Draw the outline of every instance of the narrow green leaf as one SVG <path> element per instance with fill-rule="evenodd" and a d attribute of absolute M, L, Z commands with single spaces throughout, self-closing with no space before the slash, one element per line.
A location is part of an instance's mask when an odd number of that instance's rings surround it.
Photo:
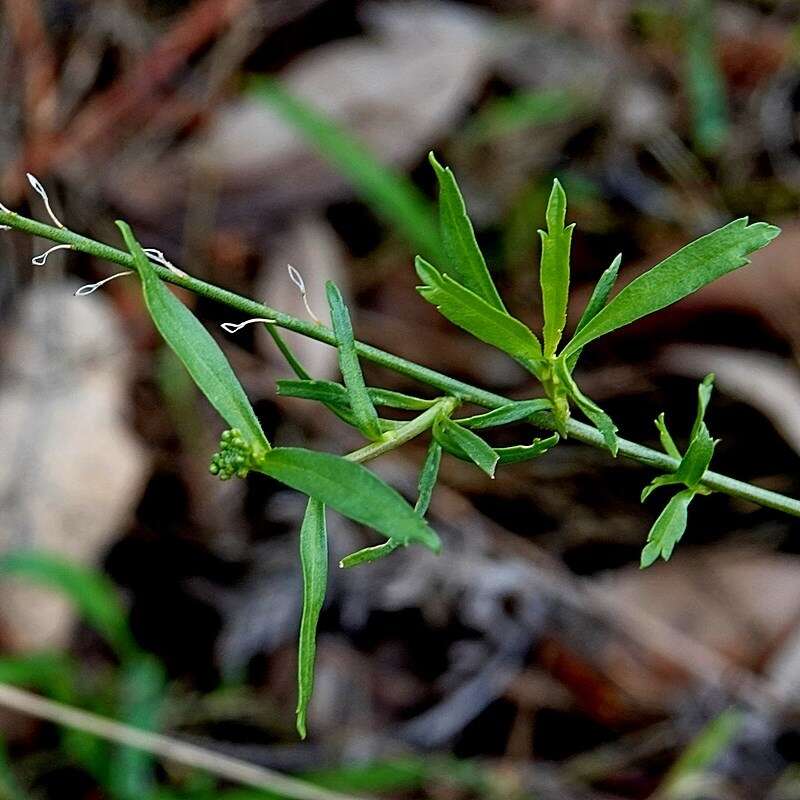
<path fill-rule="evenodd" d="M 547 232 L 540 230 L 541 244 L 540 281 L 542 294 L 544 323 L 543 336 L 545 357 L 554 356 L 566 322 L 570 274 L 570 254 L 571 240 L 574 224 L 565 228 L 564 224 L 566 215 L 566 194 L 557 178 L 553 184 L 546 211 Z"/>
<path fill-rule="evenodd" d="M 687 245 L 624 287 L 569 343 L 561 354 L 567 357 L 594 340 L 680 300 L 721 276 L 750 263 L 748 256 L 766 245 L 780 233 L 780 229 L 765 223 L 748 224 L 747 218 L 741 218 Z"/>
<path fill-rule="evenodd" d="M 203 394 L 231 427 L 239 429 L 256 454 L 266 452 L 270 446 L 250 403 L 242 387 L 219 346 L 193 314 L 175 296 L 160 279 L 127 224 L 121 221 L 116 221 L 134 261 L 134 265 L 141 281 L 145 303 L 156 327 L 166 342 L 184 365 Z"/>
<path fill-rule="evenodd" d="M 667 427 L 665 420 L 665 414 L 662 412 L 654 422 L 659 432 L 660 441 L 665 452 L 674 458 L 680 459 L 681 455 Z"/>
<path fill-rule="evenodd" d="M 75 606 L 81 618 L 104 638 L 122 659 L 138 652 L 127 622 L 126 615 L 114 586 L 103 574 L 84 566 L 75 564 L 48 553 L 30 550 L 15 550 L 0 556 L 0 575 L 19 577 L 54 589 L 64 594 Z"/>
<path fill-rule="evenodd" d="M 603 273 L 595 286 L 585 309 L 576 327 L 574 335 L 578 334 L 605 306 L 617 278 L 622 256 L 621 252 L 614 259 L 611 264 Z M 567 363 L 571 373 L 574 369 L 575 365 L 581 354 L 581 350 L 577 350 L 568 357 Z"/>
<path fill-rule="evenodd" d="M 415 264 L 417 272 L 424 285 L 417 288 L 422 297 L 437 307 L 441 314 L 454 324 L 481 340 L 526 363 L 535 364 L 542 359 L 541 346 L 535 334 L 521 322 L 504 312 L 499 311 L 467 288 L 463 287 L 447 275 L 440 273 L 424 259 L 417 257 Z"/>
<path fill-rule="evenodd" d="M 313 692 L 316 649 L 316 633 L 319 617 L 323 607 L 327 588 L 328 562 L 328 546 L 324 503 L 310 497 L 300 532 L 300 554 L 303 578 L 303 604 L 298 647 L 298 697 L 296 715 L 297 730 L 302 739 L 306 738 L 307 709 Z"/>
<path fill-rule="evenodd" d="M 430 152 L 429 161 L 436 174 L 439 185 L 439 209 L 441 233 L 451 272 L 456 281 L 473 292 L 499 311 L 505 312 L 505 308 L 488 270 L 482 253 L 478 245 L 471 222 L 468 216 L 464 200 L 451 169 L 443 167 L 436 159 L 434 153 Z"/>
<path fill-rule="evenodd" d="M 364 548 L 349 555 L 343 558 L 339 563 L 340 568 L 351 568 L 366 563 L 371 563 L 387 556 L 391 554 L 401 546 L 395 539 L 390 539 L 385 542 L 375 546 Z"/>
<path fill-rule="evenodd" d="M 439 443 L 447 442 L 450 446 L 459 450 L 468 456 L 470 460 L 493 479 L 499 457 L 487 443 L 477 435 L 468 429 L 462 427 L 446 417 L 440 417 L 433 426 L 433 434 Z"/>
<path fill-rule="evenodd" d="M 435 210 L 427 199 L 407 177 L 382 164 L 364 144 L 333 120 L 290 93 L 274 79 L 260 76 L 251 80 L 248 87 L 251 92 L 273 108 L 304 137 L 343 175 L 347 178 L 375 213 L 392 226 L 418 251 L 434 259 L 442 253 L 442 245 L 435 221 Z"/>
<path fill-rule="evenodd" d="M 564 354 L 554 362 L 556 374 L 572 400 L 578 407 L 596 426 L 603 436 L 605 442 L 612 454 L 616 457 L 618 450 L 618 440 L 616 434 L 617 428 L 612 419 L 593 401 L 581 391 L 570 372 Z"/>
<path fill-rule="evenodd" d="M 350 316 L 338 287 L 329 280 L 326 284 L 326 292 L 331 314 L 332 326 L 337 339 L 339 364 L 347 391 L 351 408 L 359 429 L 368 438 L 374 440 L 380 438 L 381 432 L 377 413 L 367 391 L 357 354 Z"/>
<path fill-rule="evenodd" d="M 433 406 L 438 402 L 438 398 L 432 399 L 420 398 L 396 391 L 380 388 L 376 388 L 368 387 L 367 390 L 372 401 L 377 406 L 381 406 L 404 410 L 425 410 Z"/>
<path fill-rule="evenodd" d="M 694 440 L 704 421 L 705 415 L 713 390 L 713 385 L 715 378 L 715 374 L 709 373 L 698 386 L 698 403 L 696 415 L 690 435 L 690 441 Z"/>
<path fill-rule="evenodd" d="M 534 414 L 544 411 L 552 411 L 552 404 L 547 398 L 515 402 L 482 414 L 455 420 L 462 427 L 473 429 L 481 429 L 499 426 L 525 420 Z"/>
<path fill-rule="evenodd" d="M 642 490 L 640 497 L 641 502 L 644 503 L 647 499 L 656 489 L 664 486 L 682 484 L 683 480 L 674 473 L 670 473 L 657 476 Z"/>
<path fill-rule="evenodd" d="M 414 510 L 421 516 L 425 516 L 429 507 L 433 491 L 437 481 L 441 460 L 442 450 L 441 446 L 436 440 L 432 438 L 426 453 L 426 457 L 421 470 L 418 482 L 418 497 Z"/>
<path fill-rule="evenodd" d="M 641 569 L 650 566 L 660 555 L 666 562 L 670 558 L 675 545 L 681 538 L 686 530 L 689 505 L 695 493 L 690 489 L 684 489 L 672 497 L 653 525 L 648 536 L 648 542 L 642 552 L 641 561 Z"/>
<path fill-rule="evenodd" d="M 437 553 L 440 548 L 439 538 L 424 519 L 418 515 L 399 493 L 361 465 L 331 454 L 296 448 L 272 448 L 254 468 L 287 485 L 316 499 L 354 521 L 367 525 L 402 544 L 420 543 Z"/>
<path fill-rule="evenodd" d="M 544 439 L 536 438 L 530 445 L 520 445 L 495 448 L 495 451 L 498 456 L 500 464 L 506 464 L 519 463 L 537 458 L 543 455 L 555 446 L 560 439 L 559 433 L 554 433 L 553 435 Z"/>
<path fill-rule="evenodd" d="M 694 487 L 699 483 L 710 464 L 717 443 L 710 435 L 705 423 L 701 423 L 700 428 L 696 433 L 687 450 L 675 475 L 680 480 L 690 487 Z"/>

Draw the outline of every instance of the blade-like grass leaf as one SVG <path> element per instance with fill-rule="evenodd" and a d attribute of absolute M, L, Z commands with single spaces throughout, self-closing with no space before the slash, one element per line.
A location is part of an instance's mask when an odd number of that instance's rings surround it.
<path fill-rule="evenodd" d="M 126 223 L 118 220 L 117 225 L 134 260 L 134 265 L 141 281 L 145 303 L 156 327 L 163 338 L 184 365 L 200 390 L 231 427 L 240 430 L 256 455 L 268 451 L 270 446 L 252 407 L 242 387 L 219 346 L 199 321 L 162 282 Z"/>
<path fill-rule="evenodd" d="M 328 547 L 324 505 L 317 499 L 309 498 L 300 533 L 300 554 L 303 578 L 303 605 L 298 644 L 298 697 L 296 715 L 296 725 L 301 738 L 306 739 L 306 723 L 308 706 L 313 692 L 316 649 L 316 631 L 319 618 L 324 603 L 327 586 L 328 564 Z"/>
<path fill-rule="evenodd" d="M 570 274 L 570 254 L 571 240 L 574 224 L 565 227 L 566 207 L 566 194 L 557 178 L 553 184 L 546 211 L 547 232 L 540 230 L 541 244 L 540 279 L 542 295 L 544 323 L 543 333 L 544 353 L 546 357 L 554 356 L 562 335 L 566 321 Z"/>
<path fill-rule="evenodd" d="M 359 429 L 369 439 L 377 439 L 382 435 L 377 413 L 367 391 L 356 351 L 351 319 L 339 289 L 333 282 L 329 281 L 326 284 L 326 292 L 331 314 L 332 326 L 337 340 L 339 364 L 348 394 L 350 405 Z"/>
<path fill-rule="evenodd" d="M 725 274 L 750 263 L 748 256 L 766 245 L 780 233 L 780 229 L 765 223 L 748 224 L 747 218 L 741 218 L 687 245 L 624 287 L 565 347 L 561 354 L 568 357 L 592 341 L 600 337 L 678 301 Z"/>
<path fill-rule="evenodd" d="M 116 714 L 119 720 L 140 730 L 155 731 L 160 725 L 165 696 L 165 676 L 163 667 L 157 659 L 148 655 L 141 655 L 125 663 L 122 667 L 119 678 L 120 688 Z M 157 784 L 154 772 L 155 758 L 151 753 L 130 747 L 120 747 L 113 750 L 108 761 L 108 788 L 110 796 L 124 800 L 136 800 L 152 796 Z"/>
<path fill-rule="evenodd" d="M 333 120 L 290 93 L 277 80 L 261 76 L 250 81 L 249 88 L 251 93 L 267 103 L 295 128 L 343 175 L 348 179 L 374 212 L 399 232 L 414 249 L 435 260 L 442 252 L 442 245 L 435 221 L 435 210 L 427 198 L 403 175 L 382 164 L 363 143 Z"/>
<path fill-rule="evenodd" d="M 450 447 L 459 450 L 463 453 L 490 477 L 494 478 L 495 468 L 499 458 L 494 449 L 476 434 L 466 428 L 462 427 L 445 416 L 436 421 L 433 427 L 433 433 L 439 443 L 447 442 Z"/>
<path fill-rule="evenodd" d="M 439 209 L 441 233 L 452 276 L 460 284 L 469 289 L 499 311 L 505 312 L 505 308 L 488 270 L 485 260 L 476 240 L 472 224 L 468 216 L 464 200 L 452 171 L 449 167 L 442 167 L 432 151 L 429 155 L 429 161 L 436 174 L 439 186 Z"/>
<path fill-rule="evenodd" d="M 672 497 L 653 525 L 648 536 L 648 541 L 641 554 L 641 568 L 645 568 L 651 565 L 660 555 L 665 561 L 669 560 L 675 546 L 686 530 L 688 515 L 688 507 L 695 493 L 689 489 L 685 489 Z"/>
<path fill-rule="evenodd" d="M 75 606 L 81 618 L 104 638 L 121 658 L 134 655 L 138 650 L 128 626 L 126 615 L 114 586 L 104 575 L 96 571 L 44 552 L 29 550 L 15 550 L 0 556 L 0 576 L 6 575 L 18 577 L 56 590 L 64 594 Z"/>
<path fill-rule="evenodd" d="M 254 468 L 297 490 L 309 495 L 354 521 L 367 525 L 402 544 L 420 543 L 437 553 L 440 548 L 439 538 L 424 519 L 414 511 L 398 492 L 364 467 L 335 455 L 298 448 L 283 448 L 274 448 L 263 456 Z"/>
<path fill-rule="evenodd" d="M 533 332 L 521 322 L 504 312 L 499 311 L 467 288 L 462 286 L 447 275 L 439 273 L 435 268 L 419 256 L 415 263 L 417 272 L 424 285 L 417 288 L 422 297 L 437 307 L 441 314 L 454 324 L 481 340 L 532 366 L 538 364 L 542 357 L 541 345 Z"/>

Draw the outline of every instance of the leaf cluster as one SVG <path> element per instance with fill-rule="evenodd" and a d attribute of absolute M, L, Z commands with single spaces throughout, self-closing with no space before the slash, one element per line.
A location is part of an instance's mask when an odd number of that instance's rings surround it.
<path fill-rule="evenodd" d="M 739 219 L 691 243 L 629 283 L 612 298 L 622 256 L 618 256 L 601 275 L 574 331 L 563 345 L 568 318 L 571 245 L 575 224 L 567 224 L 567 197 L 556 179 L 548 200 L 539 269 L 542 321 L 540 333 L 507 310 L 486 263 L 454 174 L 431 154 L 430 162 L 438 182 L 438 231 L 421 234 L 425 254 L 415 259 L 420 294 L 453 324 L 517 361 L 539 381 L 544 397 L 520 401 L 471 416 L 457 415 L 462 398 L 453 395 L 425 398 L 366 385 L 350 314 L 338 286 L 327 283 L 331 341 L 336 345 L 342 382 L 313 379 L 267 320 L 266 326 L 297 378 L 278 381 L 278 394 L 319 403 L 364 437 L 365 446 L 344 456 L 271 443 L 218 343 L 181 301 L 166 287 L 126 223 L 118 223 L 141 283 L 144 300 L 155 326 L 208 400 L 228 424 L 209 469 L 223 479 L 259 472 L 309 497 L 299 539 L 304 601 L 299 637 L 297 726 L 301 736 L 306 734 L 308 706 L 313 688 L 316 630 L 325 599 L 328 575 L 327 510 L 332 510 L 383 535 L 384 541 L 343 558 L 341 567 L 367 564 L 416 543 L 438 553 L 442 545 L 426 518 L 443 453 L 472 463 L 492 478 L 498 466 L 540 457 L 566 436 L 569 417 L 575 407 L 594 424 L 613 455 L 618 451 L 617 428 L 608 413 L 582 391 L 573 373 L 584 348 L 597 339 L 677 301 L 724 274 L 747 264 L 749 255 L 777 236 L 778 228 Z M 666 452 L 680 461 L 674 472 L 657 478 L 643 493 L 643 499 L 657 486 L 683 484 L 654 525 L 641 559 L 645 567 L 660 555 L 667 559 L 683 532 L 689 501 L 706 490 L 701 483 L 715 447 L 703 419 L 712 388 L 709 378 L 701 386 L 697 418 L 685 453 L 681 457 L 661 417 L 658 423 Z M 406 221 L 413 220 L 421 206 L 407 191 L 388 192 L 387 176 L 354 161 L 352 144 L 324 125 L 315 133 L 331 157 L 346 166 L 353 179 L 370 188 L 385 209 L 403 207 Z M 420 474 L 415 506 L 363 465 L 427 432 L 431 438 Z M 510 447 L 493 447 L 480 434 L 484 429 L 521 422 L 548 428 L 552 434 Z M 299 125 L 315 127 L 317 122 L 275 85 L 262 85 L 258 90 Z M 378 412 L 383 406 L 408 413 L 407 420 L 386 419 Z"/>

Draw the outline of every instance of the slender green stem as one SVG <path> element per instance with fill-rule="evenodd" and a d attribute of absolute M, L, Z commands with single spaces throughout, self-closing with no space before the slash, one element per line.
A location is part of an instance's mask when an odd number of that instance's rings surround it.
<path fill-rule="evenodd" d="M 274 319 L 276 325 L 332 346 L 337 346 L 332 330 L 316 323 L 303 320 L 192 277 L 179 274 L 159 265 L 153 266 L 163 280 L 191 291 L 206 298 L 225 304 L 249 317 L 263 317 Z M 433 387 L 464 402 L 469 402 L 491 409 L 514 402 L 503 396 L 471 385 L 366 344 L 356 342 L 357 351 L 360 356 L 391 370 Z M 74 249 L 128 268 L 133 268 L 133 258 L 126 252 L 67 230 L 48 225 L 19 215 L 0 211 L 0 225 L 6 225 L 14 229 L 58 243 L 71 245 Z M 754 486 L 708 470 L 701 481 L 708 488 L 796 516 L 800 516 L 800 500 Z M 678 465 L 678 460 L 660 452 L 621 438 L 619 438 L 619 454 L 662 471 L 674 471 Z M 601 433 L 589 426 L 570 418 L 566 429 L 569 436 L 592 446 L 606 450 Z M 555 430 L 553 418 L 546 414 L 538 414 L 530 421 L 546 429 Z"/>

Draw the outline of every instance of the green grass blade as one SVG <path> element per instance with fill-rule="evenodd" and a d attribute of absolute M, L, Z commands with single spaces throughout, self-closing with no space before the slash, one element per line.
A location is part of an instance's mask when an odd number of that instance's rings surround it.
<path fill-rule="evenodd" d="M 447 275 L 439 273 L 435 268 L 419 256 L 415 263 L 417 272 L 424 285 L 417 288 L 422 297 L 435 306 L 445 318 L 477 338 L 505 352 L 515 358 L 532 363 L 540 361 L 542 357 L 541 345 L 533 332 L 521 322 L 505 312 L 498 310 L 470 290 L 462 286 Z"/>
<path fill-rule="evenodd" d="M 685 59 L 685 79 L 691 114 L 694 144 L 700 155 L 707 156 L 717 153 L 724 144 L 729 132 L 729 124 L 725 82 L 714 41 L 714 19 L 715 3 L 711 0 L 685 0 L 684 35 Z"/>
<path fill-rule="evenodd" d="M 120 689 L 120 698 L 116 716 L 119 720 L 140 730 L 157 731 L 160 726 L 165 687 L 164 669 L 157 660 L 149 656 L 142 656 L 130 660 L 123 664 L 119 677 Z M 154 773 L 155 759 L 152 754 L 132 748 L 120 747 L 112 752 L 108 765 L 108 792 L 117 800 L 138 800 L 149 796 L 155 788 L 156 782 Z"/>
<path fill-rule="evenodd" d="M 336 336 L 339 364 L 347 391 L 350 405 L 358 427 L 367 438 L 374 440 L 381 436 L 381 430 L 376 410 L 367 391 L 355 346 L 353 330 L 350 316 L 338 287 L 330 280 L 326 285 L 326 292 L 331 314 L 332 327 Z"/>
<path fill-rule="evenodd" d="M 678 301 L 725 274 L 749 264 L 749 255 L 765 246 L 780 233 L 780 229 L 765 223 L 747 224 L 747 218 L 741 218 L 690 243 L 627 285 L 571 340 L 561 354 L 568 357 L 594 340 Z"/>
<path fill-rule="evenodd" d="M 328 565 L 328 546 L 324 504 L 310 497 L 300 532 L 300 551 L 303 579 L 303 605 L 298 644 L 298 697 L 296 713 L 296 723 L 299 736 L 305 740 L 307 731 L 307 710 L 313 692 L 316 649 L 316 633 L 319 617 L 323 607 L 327 587 Z"/>
<path fill-rule="evenodd" d="M 264 77 L 251 79 L 248 91 L 272 107 L 307 140 L 347 179 L 375 213 L 398 231 L 415 250 L 435 260 L 442 252 L 442 245 L 435 221 L 435 211 L 428 199 L 406 177 L 382 164 L 364 144 L 334 121 L 290 93 L 276 80 Z"/>
<path fill-rule="evenodd" d="M 570 275 L 570 257 L 571 241 L 574 224 L 565 227 L 566 207 L 566 196 L 560 182 L 555 179 L 546 209 L 547 232 L 540 230 L 541 246 L 540 279 L 543 306 L 544 326 L 543 331 L 544 353 L 546 357 L 554 356 L 566 323 Z"/>
<path fill-rule="evenodd" d="M 117 225 L 134 260 L 134 264 L 141 281 L 145 303 L 156 327 L 166 342 L 184 365 L 202 393 L 232 428 L 239 429 L 256 454 L 268 451 L 270 446 L 252 407 L 242 387 L 219 346 L 195 316 L 175 296 L 160 279 L 126 223 L 118 220 Z"/>
<path fill-rule="evenodd" d="M 0 576 L 13 576 L 57 590 L 71 601 L 84 621 L 101 635 L 121 658 L 126 658 L 136 653 L 138 649 L 129 630 L 126 615 L 114 586 L 104 575 L 90 568 L 72 563 L 54 555 L 38 551 L 21 550 L 9 552 L 0 557 Z"/>
<path fill-rule="evenodd" d="M 439 188 L 439 209 L 441 233 L 452 277 L 460 284 L 469 289 L 499 311 L 505 312 L 505 307 L 492 279 L 476 239 L 472 224 L 468 216 L 464 200 L 453 173 L 449 167 L 442 167 L 432 151 L 429 155 L 429 161 L 437 177 Z"/>
<path fill-rule="evenodd" d="M 331 454 L 296 448 L 274 448 L 259 461 L 255 468 L 283 483 L 316 499 L 354 521 L 367 525 L 402 544 L 420 543 L 437 553 L 440 548 L 439 538 L 425 520 L 417 514 L 399 493 L 361 465 Z"/>
<path fill-rule="evenodd" d="M 499 457 L 492 447 L 471 430 L 462 427 L 445 416 L 436 421 L 433 428 L 433 433 L 440 445 L 445 442 L 452 448 L 459 450 L 488 475 L 493 479 L 495 470 Z"/>

